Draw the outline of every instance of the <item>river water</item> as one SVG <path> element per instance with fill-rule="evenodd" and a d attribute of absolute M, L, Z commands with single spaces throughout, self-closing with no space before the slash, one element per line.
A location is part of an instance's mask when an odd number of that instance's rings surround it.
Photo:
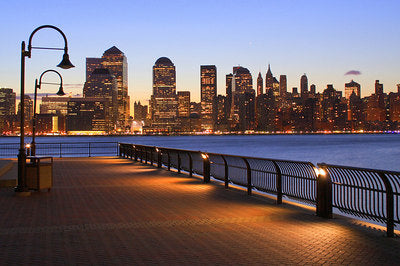
<path fill-rule="evenodd" d="M 292 160 L 309 161 L 315 164 L 323 162 L 333 164 L 379 169 L 387 170 L 400 171 L 400 134 L 331 134 L 329 135 L 228 135 L 188 136 L 89 136 L 37 137 L 37 143 L 80 142 L 95 142 L 110 141 L 141 144 L 175 148 L 186 149 L 228 154 L 268 158 Z M 19 143 L 19 137 L 0 137 L 0 143 Z M 26 142 L 30 142 L 30 138 L 26 138 Z"/>

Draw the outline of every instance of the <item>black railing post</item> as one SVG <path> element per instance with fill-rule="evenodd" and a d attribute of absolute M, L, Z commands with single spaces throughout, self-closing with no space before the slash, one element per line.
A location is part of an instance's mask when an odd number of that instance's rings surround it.
<path fill-rule="evenodd" d="M 88 147 L 88 154 L 90 158 L 91 156 L 91 142 L 87 143 L 89 144 Z"/>
<path fill-rule="evenodd" d="M 150 147 L 150 161 L 152 167 L 153 165 L 153 151 L 154 147 Z"/>
<path fill-rule="evenodd" d="M 276 172 L 276 179 L 277 197 L 277 204 L 282 204 L 282 195 L 283 197 L 282 188 L 282 176 L 281 171 L 278 165 L 275 161 L 272 161 L 273 165 L 274 164 Z"/>
<path fill-rule="evenodd" d="M 193 175 L 193 162 L 192 157 L 189 151 L 187 154 L 189 158 L 189 176 L 192 177 Z"/>
<path fill-rule="evenodd" d="M 181 160 L 179 151 L 177 151 L 177 169 L 178 173 L 181 173 Z"/>
<path fill-rule="evenodd" d="M 132 149 L 133 148 L 134 155 L 134 159 L 137 163 L 138 158 L 138 154 L 137 149 L 135 145 L 133 145 Z"/>
<path fill-rule="evenodd" d="M 390 182 L 384 173 L 379 173 L 380 178 L 381 178 L 384 183 L 386 192 L 386 203 L 387 223 L 387 236 L 390 237 L 394 237 L 394 199 L 393 190 Z"/>
<path fill-rule="evenodd" d="M 228 173 L 229 175 L 229 169 L 228 164 L 224 156 L 222 154 L 221 156 L 224 162 L 224 178 L 225 188 L 229 188 L 229 178 Z"/>
<path fill-rule="evenodd" d="M 156 147 L 157 155 L 157 167 L 160 168 L 162 167 L 162 154 L 161 149 L 157 148 Z"/>
<path fill-rule="evenodd" d="M 167 151 L 167 158 L 168 156 L 167 163 L 167 170 L 170 171 L 171 165 L 170 154 L 168 150 Z"/>
<path fill-rule="evenodd" d="M 329 173 L 322 163 L 317 165 L 321 168 L 319 169 L 318 170 L 317 183 L 316 212 L 317 216 L 319 216 L 325 218 L 332 218 L 332 184 L 331 179 Z"/>
<path fill-rule="evenodd" d="M 118 143 L 118 147 L 117 145 L 118 149 L 119 158 L 120 157 L 122 157 L 122 148 L 121 143 Z"/>
<path fill-rule="evenodd" d="M 201 155 L 203 159 L 203 182 L 205 183 L 209 183 L 210 181 L 210 163 L 209 156 L 206 154 L 202 153 Z"/>
<path fill-rule="evenodd" d="M 131 145 L 129 151 L 129 156 L 132 161 L 133 158 L 133 154 L 134 152 L 133 145 Z"/>
<path fill-rule="evenodd" d="M 246 158 L 241 157 L 245 163 L 246 164 L 247 172 L 247 194 L 250 195 L 252 194 L 252 188 L 251 173 L 251 169 L 250 165 L 247 160 Z"/>
<path fill-rule="evenodd" d="M 59 148 L 59 153 L 61 159 L 62 156 L 62 143 L 60 143 Z"/>
<path fill-rule="evenodd" d="M 149 163 L 148 162 L 148 158 L 147 147 L 143 147 L 145 155 L 145 164 Z"/>

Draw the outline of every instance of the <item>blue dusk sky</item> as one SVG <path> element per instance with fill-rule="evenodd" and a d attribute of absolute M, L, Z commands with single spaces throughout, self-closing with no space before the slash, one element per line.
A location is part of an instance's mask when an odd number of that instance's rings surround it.
<path fill-rule="evenodd" d="M 177 75 L 177 90 L 189 90 L 193 100 L 200 101 L 200 65 L 212 64 L 217 66 L 218 94 L 225 94 L 225 75 L 231 73 L 233 66 L 240 65 L 250 70 L 255 84 L 259 70 L 264 77 L 269 62 L 274 76 L 287 75 L 289 92 L 294 87 L 299 87 L 300 77 L 306 72 L 310 84 L 316 84 L 318 93 L 324 90 L 327 84 L 333 84 L 336 89 L 343 90 L 345 83 L 353 79 L 362 85 L 362 97 L 373 93 L 376 78 L 384 84 L 384 92 L 395 91 L 400 79 L 400 28 L 398 15 L 400 4 L 398 0 L 375 1 L 363 0 L 331 1 L 295 0 L 265 1 L 257 0 L 212 0 L 193 1 L 188 0 L 96 1 L 46 1 L 42 0 L 28 1 L 1 1 L 0 34 L 0 87 L 10 87 L 19 93 L 20 65 L 20 51 L 21 41 L 27 41 L 31 32 L 38 26 L 49 24 L 59 27 L 67 36 L 71 61 L 76 67 L 69 70 L 58 70 L 63 75 L 66 93 L 81 94 L 85 76 L 85 57 L 101 57 L 104 51 L 115 45 L 127 55 L 128 63 L 129 94 L 132 101 L 139 100 L 147 104 L 152 92 L 152 66 L 159 57 L 166 56 L 175 64 Z M 45 70 L 55 68 L 61 59 L 62 52 L 33 50 L 31 59 L 26 59 L 26 93 L 33 92 L 34 80 Z M 32 45 L 41 46 L 63 47 L 61 36 L 54 30 L 45 29 L 35 34 Z M 58 89 L 50 85 L 42 87 L 42 93 L 54 93 Z M 344 75 L 351 70 L 361 71 L 361 75 Z M 45 81 L 58 81 L 50 73 Z"/>

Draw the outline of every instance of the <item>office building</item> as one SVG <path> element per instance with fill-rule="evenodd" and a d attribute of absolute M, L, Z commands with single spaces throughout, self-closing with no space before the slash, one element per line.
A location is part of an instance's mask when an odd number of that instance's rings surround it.
<path fill-rule="evenodd" d="M 286 98 L 287 90 L 287 79 L 286 75 L 280 75 L 279 88 L 279 96 L 284 98 L 285 96 Z"/>
<path fill-rule="evenodd" d="M 202 131 L 213 131 L 216 117 L 215 102 L 217 94 L 217 74 L 215 65 L 203 65 L 200 67 L 200 71 L 201 79 L 200 77 L 201 85 L 200 83 L 201 89 L 201 102 L 202 110 L 201 114 L 202 124 Z"/>
<path fill-rule="evenodd" d="M 176 91 L 176 75 L 175 66 L 169 58 L 161 57 L 155 63 L 153 67 L 153 94 L 151 97 L 151 127 L 154 132 L 165 133 L 172 132 L 177 128 L 178 124 L 177 118 L 178 114 L 178 101 Z"/>
<path fill-rule="evenodd" d="M 345 83 L 345 97 L 348 101 L 350 98 L 350 97 L 352 94 L 354 92 L 356 96 L 361 97 L 361 92 L 360 94 L 361 88 L 360 84 L 352 80 L 348 83 Z"/>
<path fill-rule="evenodd" d="M 307 74 L 305 74 L 301 76 L 300 85 L 300 95 L 302 99 L 303 97 L 303 99 L 308 97 L 308 79 L 306 75 Z"/>
<path fill-rule="evenodd" d="M 102 58 L 86 58 L 86 78 L 88 79 L 95 69 L 101 68 L 105 68 L 109 70 L 110 74 L 114 76 L 116 80 L 117 86 L 117 104 L 118 108 L 116 122 L 118 129 L 123 129 L 128 125 L 128 121 L 130 114 L 130 98 L 128 94 L 128 68 L 127 59 L 123 52 L 118 49 L 118 48 L 114 46 L 104 52 Z"/>
<path fill-rule="evenodd" d="M 112 121 L 110 119 L 112 111 L 112 107 L 109 99 L 103 98 L 69 98 L 68 105 L 68 110 L 66 120 L 66 130 L 68 134 L 76 134 L 95 133 L 99 134 L 108 133 L 112 131 L 113 127 Z"/>
<path fill-rule="evenodd" d="M 180 91 L 177 93 L 178 101 L 178 117 L 181 118 L 188 118 L 190 115 L 190 92 L 188 91 Z"/>
<path fill-rule="evenodd" d="M 111 117 L 106 119 L 112 121 L 112 127 L 115 128 L 117 127 L 118 111 L 118 92 L 117 81 L 114 75 L 111 74 L 109 69 L 105 68 L 97 68 L 90 74 L 87 80 L 84 85 L 83 92 L 83 96 L 86 98 L 104 98 L 109 100 L 112 107 Z"/>
<path fill-rule="evenodd" d="M 257 80 L 257 96 L 262 95 L 263 93 L 263 79 L 261 73 L 262 72 L 259 72 Z"/>

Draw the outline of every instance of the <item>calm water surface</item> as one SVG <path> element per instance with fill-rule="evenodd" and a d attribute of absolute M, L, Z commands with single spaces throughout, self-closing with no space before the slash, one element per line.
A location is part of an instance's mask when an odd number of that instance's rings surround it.
<path fill-rule="evenodd" d="M 244 136 L 240 135 L 218 136 L 110 136 L 88 137 L 84 136 L 58 137 L 37 137 L 37 143 L 54 142 L 64 142 L 111 141 L 159 146 L 229 154 L 280 159 L 308 161 L 315 163 L 325 162 L 326 163 L 371 168 L 400 171 L 400 134 L 359 134 L 355 135 L 248 135 Z M 0 143 L 19 143 L 19 137 L 0 137 Z M 30 142 L 30 138 L 26 138 L 26 142 Z"/>

